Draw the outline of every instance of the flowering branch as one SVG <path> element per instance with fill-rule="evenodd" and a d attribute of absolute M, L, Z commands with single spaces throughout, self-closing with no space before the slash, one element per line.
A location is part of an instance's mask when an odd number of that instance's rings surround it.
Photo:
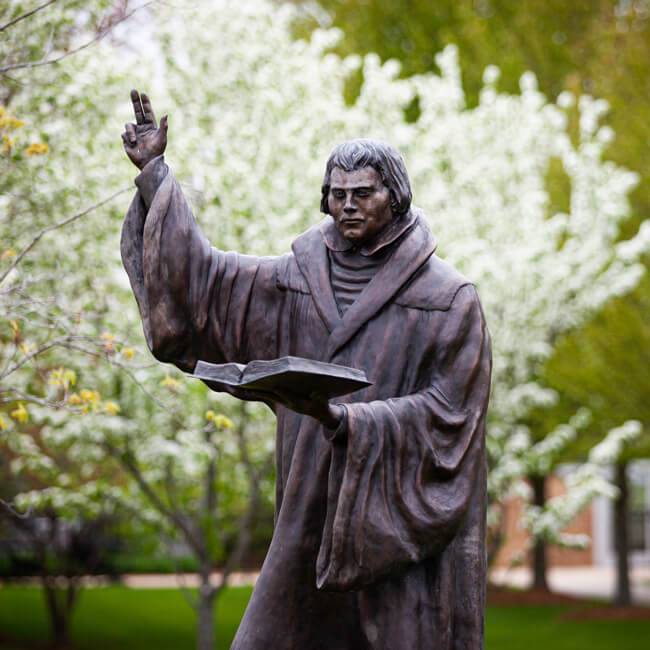
<path fill-rule="evenodd" d="M 203 550 L 201 543 L 195 536 L 193 532 L 187 525 L 183 517 L 173 510 L 167 507 L 148 483 L 137 466 L 128 450 L 124 452 L 108 442 L 104 442 L 104 447 L 110 455 L 120 462 L 123 467 L 127 470 L 142 492 L 154 507 L 176 528 L 182 532 L 187 542 L 199 556 L 202 556 Z"/>
<path fill-rule="evenodd" d="M 64 335 L 38 347 L 37 349 L 27 354 L 19 361 L 14 364 L 14 365 L 7 368 L 0 374 L 0 381 L 17 370 L 35 357 L 52 348 L 57 346 L 64 345 L 73 335 Z"/>
<path fill-rule="evenodd" d="M 0 75 L 10 71 L 20 69 L 29 69 L 46 65 L 54 64 L 87 48 L 98 41 L 102 39 L 114 29 L 114 27 L 123 22 L 132 16 L 137 12 L 147 7 L 158 0 L 152 0 L 140 6 L 125 14 L 118 20 L 113 23 L 106 29 L 98 34 L 90 40 L 78 47 L 68 51 L 58 56 L 48 59 L 43 59 L 39 61 L 15 63 L 0 68 Z"/>
<path fill-rule="evenodd" d="M 89 207 L 55 224 L 46 227 L 42 229 L 37 233 L 23 250 L 15 257 L 10 265 L 0 276 L 0 285 L 9 274 L 21 261 L 26 254 L 32 249 L 45 233 L 58 229 L 67 225 L 97 209 L 108 203 L 118 196 L 132 190 L 129 186 L 115 192 L 108 197 Z"/>
<path fill-rule="evenodd" d="M 1 32 L 13 25 L 31 16 L 59 0 L 48 0 L 48 1 L 32 10 L 18 16 L 1 26 L 0 27 L 0 32 Z"/>
<path fill-rule="evenodd" d="M 59 344 L 69 349 L 75 350 L 102 360 L 109 364 L 118 368 L 126 374 L 134 383 L 151 401 L 171 415 L 175 422 L 181 426 L 185 424 L 184 420 L 170 407 L 154 395 L 144 387 L 143 383 L 138 380 L 132 370 L 127 366 L 109 357 L 104 354 L 69 342 Z"/>

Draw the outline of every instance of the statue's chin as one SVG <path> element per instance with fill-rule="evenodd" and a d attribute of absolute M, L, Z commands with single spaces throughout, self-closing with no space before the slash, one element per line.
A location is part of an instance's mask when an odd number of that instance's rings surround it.
<path fill-rule="evenodd" d="M 357 246 L 363 243 L 365 239 L 364 234 L 359 227 L 344 227 L 338 230 L 345 239 L 349 242 Z"/>

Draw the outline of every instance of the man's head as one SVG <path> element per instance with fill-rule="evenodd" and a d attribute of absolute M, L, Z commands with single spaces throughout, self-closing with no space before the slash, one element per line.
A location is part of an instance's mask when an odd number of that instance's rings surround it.
<path fill-rule="evenodd" d="M 328 160 L 322 188 L 321 211 L 332 216 L 339 231 L 345 238 L 356 244 L 361 244 L 369 240 L 393 220 L 407 213 L 411 203 L 411 188 L 404 163 L 398 152 L 386 143 L 374 140 L 358 139 L 344 142 L 336 147 Z"/>

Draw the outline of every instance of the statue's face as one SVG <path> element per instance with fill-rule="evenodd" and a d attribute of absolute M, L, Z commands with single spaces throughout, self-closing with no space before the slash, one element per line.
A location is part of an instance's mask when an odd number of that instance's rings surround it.
<path fill-rule="evenodd" d="M 331 171 L 328 199 L 329 212 L 334 219 L 337 230 L 348 240 L 356 245 L 363 244 L 386 227 L 393 220 L 389 189 L 384 185 L 378 172 L 370 166 L 348 172 L 337 167 Z"/>

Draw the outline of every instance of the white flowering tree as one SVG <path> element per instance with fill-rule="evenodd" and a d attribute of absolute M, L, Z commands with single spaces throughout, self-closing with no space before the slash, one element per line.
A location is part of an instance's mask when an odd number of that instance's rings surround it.
<path fill-rule="evenodd" d="M 37 522 L 4 502 L 0 505 L 4 521 L 13 521 L 23 531 L 36 531 L 31 540 L 50 535 L 39 573 L 45 592 L 55 641 L 65 642 L 79 584 L 77 567 L 54 566 L 50 554 L 60 561 L 68 549 L 63 541 L 72 537 L 60 533 L 60 522 L 68 516 L 89 522 L 105 518 L 96 503 L 92 513 L 81 505 L 72 489 L 87 481 L 74 454 L 52 448 L 42 436 L 43 426 L 38 410 L 61 409 L 72 417 L 80 410 L 66 400 L 77 380 L 87 382 L 85 407 L 100 411 L 114 412 L 117 406 L 107 397 L 101 398 L 96 387 L 102 379 L 93 375 L 93 367 L 109 341 L 101 339 L 104 316 L 116 309 L 120 300 L 108 289 L 117 257 L 106 254 L 108 233 L 117 229 L 118 211 L 99 210 L 123 187 L 129 187 L 125 176 L 108 176 L 97 166 L 83 164 L 91 147 L 108 150 L 102 126 L 111 114 L 111 85 L 118 77 L 104 75 L 100 59 L 90 54 L 109 50 L 110 31 L 130 13 L 128 3 L 63 1 L 46 2 L 6 2 L 0 10 L 0 269 L 0 447 L 19 488 L 61 485 L 72 496 L 59 506 L 27 513 L 45 515 Z M 89 88 L 95 90 L 97 109 L 89 110 Z M 67 574 L 67 585 L 61 590 L 59 572 Z M 78 271 L 95 267 L 97 277 Z M 109 465 L 103 467 L 107 477 L 113 475 Z M 12 493 L 2 493 L 6 503 Z M 94 88 L 100 77 L 104 84 Z"/>
<path fill-rule="evenodd" d="M 477 283 L 494 343 L 494 379 L 488 430 L 492 518 L 498 517 L 498 505 L 536 467 L 548 466 L 562 441 L 583 425 L 582 413 L 535 445 L 526 421 L 531 409 L 554 402 L 555 394 L 538 381 L 538 370 L 558 334 L 581 323 L 611 297 L 632 289 L 643 271 L 636 258 L 650 243 L 650 228 L 646 223 L 633 240 L 617 242 L 618 226 L 628 213 L 627 193 L 637 180 L 634 174 L 602 160 L 603 149 L 614 134 L 598 125 L 604 104 L 584 96 L 576 107 L 567 93 L 551 104 L 537 91 L 534 76 L 523 76 L 520 95 L 501 94 L 494 89 L 498 71 L 488 67 L 478 107 L 466 110 L 455 49 L 447 47 L 437 59 L 441 73 L 398 79 L 399 65 L 370 56 L 341 59 L 326 52 L 339 36 L 335 31 L 316 31 L 308 42 L 291 40 L 290 27 L 296 9 L 260 0 L 201 2 L 147 8 L 147 21 L 133 24 L 118 45 L 105 40 L 59 63 L 60 82 L 48 105 L 37 92 L 16 94 L 7 115 L 37 123 L 50 152 L 20 163 L 40 165 L 35 184 L 24 174 L 7 186 L 2 197 L 4 212 L 44 220 L 19 230 L 16 219 L 3 222 L 4 270 L 0 284 L 6 317 L 2 351 L 8 372 L 0 376 L 5 441 L 17 458 L 16 471 L 49 472 L 50 487 L 26 492 L 15 500 L 23 509 L 54 501 L 59 506 L 104 502 L 139 513 L 144 521 L 180 535 L 198 550 L 197 531 L 186 523 L 198 512 L 203 536 L 233 525 L 219 522 L 218 474 L 250 497 L 260 485 L 272 442 L 263 419 L 251 416 L 231 434 L 215 413 L 233 411 L 190 383 L 179 393 L 176 374 L 164 379 L 143 346 L 136 309 L 119 266 L 116 210 L 99 209 L 47 234 L 21 258 L 39 231 L 119 190 L 131 171 L 119 144 L 120 123 L 131 119 L 127 90 L 144 80 L 158 112 L 170 114 L 168 157 L 205 231 L 216 246 L 257 254 L 284 253 L 295 235 L 318 220 L 319 193 L 326 156 L 339 141 L 353 137 L 378 137 L 391 142 L 403 152 L 413 184 L 415 202 L 426 211 L 440 244 L 439 253 Z M 211 648 L 210 613 L 216 589 L 208 577 L 199 593 L 199 648 Z M 566 511 L 555 502 L 543 510 L 530 510 L 530 527 L 560 531 Z M 548 194 L 549 169 L 559 170 L 568 185 L 565 210 L 555 210 Z M 571 504 L 603 488 L 597 473 L 585 470 L 570 491 Z M 349 107 L 342 99 L 346 79 L 361 69 L 364 82 L 356 103 Z M 71 455 L 77 474 L 56 472 L 56 448 Z M 576 111 L 580 120 L 580 139 L 573 143 L 567 132 L 567 112 Z M 420 114 L 414 122 L 406 121 L 403 109 L 417 98 Z M 108 457 L 120 468 L 120 480 L 101 474 Z M 42 201 L 43 210 L 27 210 L 25 200 Z M 50 200 L 62 190 L 68 204 Z M 42 107 L 57 106 L 56 120 Z"/>
<path fill-rule="evenodd" d="M 187 181 L 202 223 L 216 244 L 236 248 L 236 238 L 243 234 L 247 252 L 266 253 L 287 250 L 289 238 L 317 219 L 318 191 L 324 158 L 336 143 L 346 137 L 373 136 L 389 140 L 403 152 L 413 182 L 415 201 L 426 210 L 440 243 L 440 253 L 478 284 L 494 341 L 494 378 L 489 428 L 491 515 L 495 524 L 501 502 L 513 489 L 522 493 L 521 478 L 547 474 L 565 446 L 587 422 L 583 411 L 541 439 L 534 437 L 527 422 L 531 410 L 553 404 L 558 396 L 538 379 L 540 366 L 548 358 L 558 334 L 581 324 L 612 297 L 634 288 L 644 270 L 637 260 L 650 243 L 650 228 L 646 223 L 633 240 L 617 242 L 618 227 L 628 214 L 627 194 L 637 181 L 635 174 L 602 160 L 603 151 L 615 134 L 598 124 L 607 107 L 603 101 L 563 93 L 554 104 L 546 102 L 531 74 L 523 75 L 519 96 L 496 92 L 497 69 L 488 67 L 478 107 L 466 111 L 455 49 L 449 47 L 436 59 L 442 74 L 398 79 L 399 66 L 393 61 L 382 65 L 376 56 L 339 58 L 323 55 L 336 33 L 315 31 L 309 43 L 292 43 L 287 35 L 292 13 L 287 7 L 270 12 L 268 5 L 241 2 L 233 16 L 226 5 L 211 10 L 203 5 L 169 19 L 167 74 L 172 106 L 200 83 L 207 102 L 195 101 L 172 115 L 170 156 L 177 173 Z M 347 108 L 341 100 L 342 85 L 361 65 L 364 82 L 355 105 Z M 544 530 L 548 540 L 569 542 L 557 526 L 553 534 L 547 524 L 558 507 L 554 501 L 542 527 L 531 524 L 538 507 L 527 517 L 533 532 Z M 550 196 L 549 176 L 559 176 L 566 188 L 558 209 Z M 582 503 L 595 485 L 582 482 L 572 490 L 571 504 Z M 420 112 L 417 121 L 406 123 L 403 110 L 417 95 Z M 571 114 L 579 120 L 579 140 L 573 143 L 566 125 Z M 199 15 L 208 17 L 209 31 L 194 29 Z M 174 128 L 183 134 L 182 151 L 174 141 Z M 216 25 L 221 36 L 217 45 L 211 37 Z"/>
<path fill-rule="evenodd" d="M 0 450 L 20 494 L 0 493 L 3 518 L 23 527 L 36 517 L 41 530 L 46 519 L 69 530 L 119 514 L 138 531 L 153 533 L 164 541 L 184 544 L 200 569 L 202 589 L 195 605 L 201 621 L 201 647 L 211 647 L 213 601 L 248 547 L 256 514 L 272 492 L 269 478 L 273 450 L 268 422 L 255 407 L 230 407 L 231 418 L 220 415 L 221 405 L 202 386 L 184 387 L 175 374 L 154 362 L 143 344 L 140 323 L 119 258 L 119 230 L 125 206 L 114 199 L 132 188 L 132 170 L 124 158 L 115 121 L 122 104 L 128 105 L 128 84 L 140 82 L 147 72 L 127 78 L 120 65 L 129 63 L 130 49 L 123 44 L 124 28 L 140 30 L 149 18 L 144 3 L 57 1 L 26 6 L 16 2 L 3 9 L 0 124 L 2 179 L 0 183 L 0 300 L 3 308 L 0 329 Z M 41 567 L 55 642 L 65 643 L 81 576 L 48 562 Z M 210 573 L 221 567 L 221 578 L 215 582 Z"/>

